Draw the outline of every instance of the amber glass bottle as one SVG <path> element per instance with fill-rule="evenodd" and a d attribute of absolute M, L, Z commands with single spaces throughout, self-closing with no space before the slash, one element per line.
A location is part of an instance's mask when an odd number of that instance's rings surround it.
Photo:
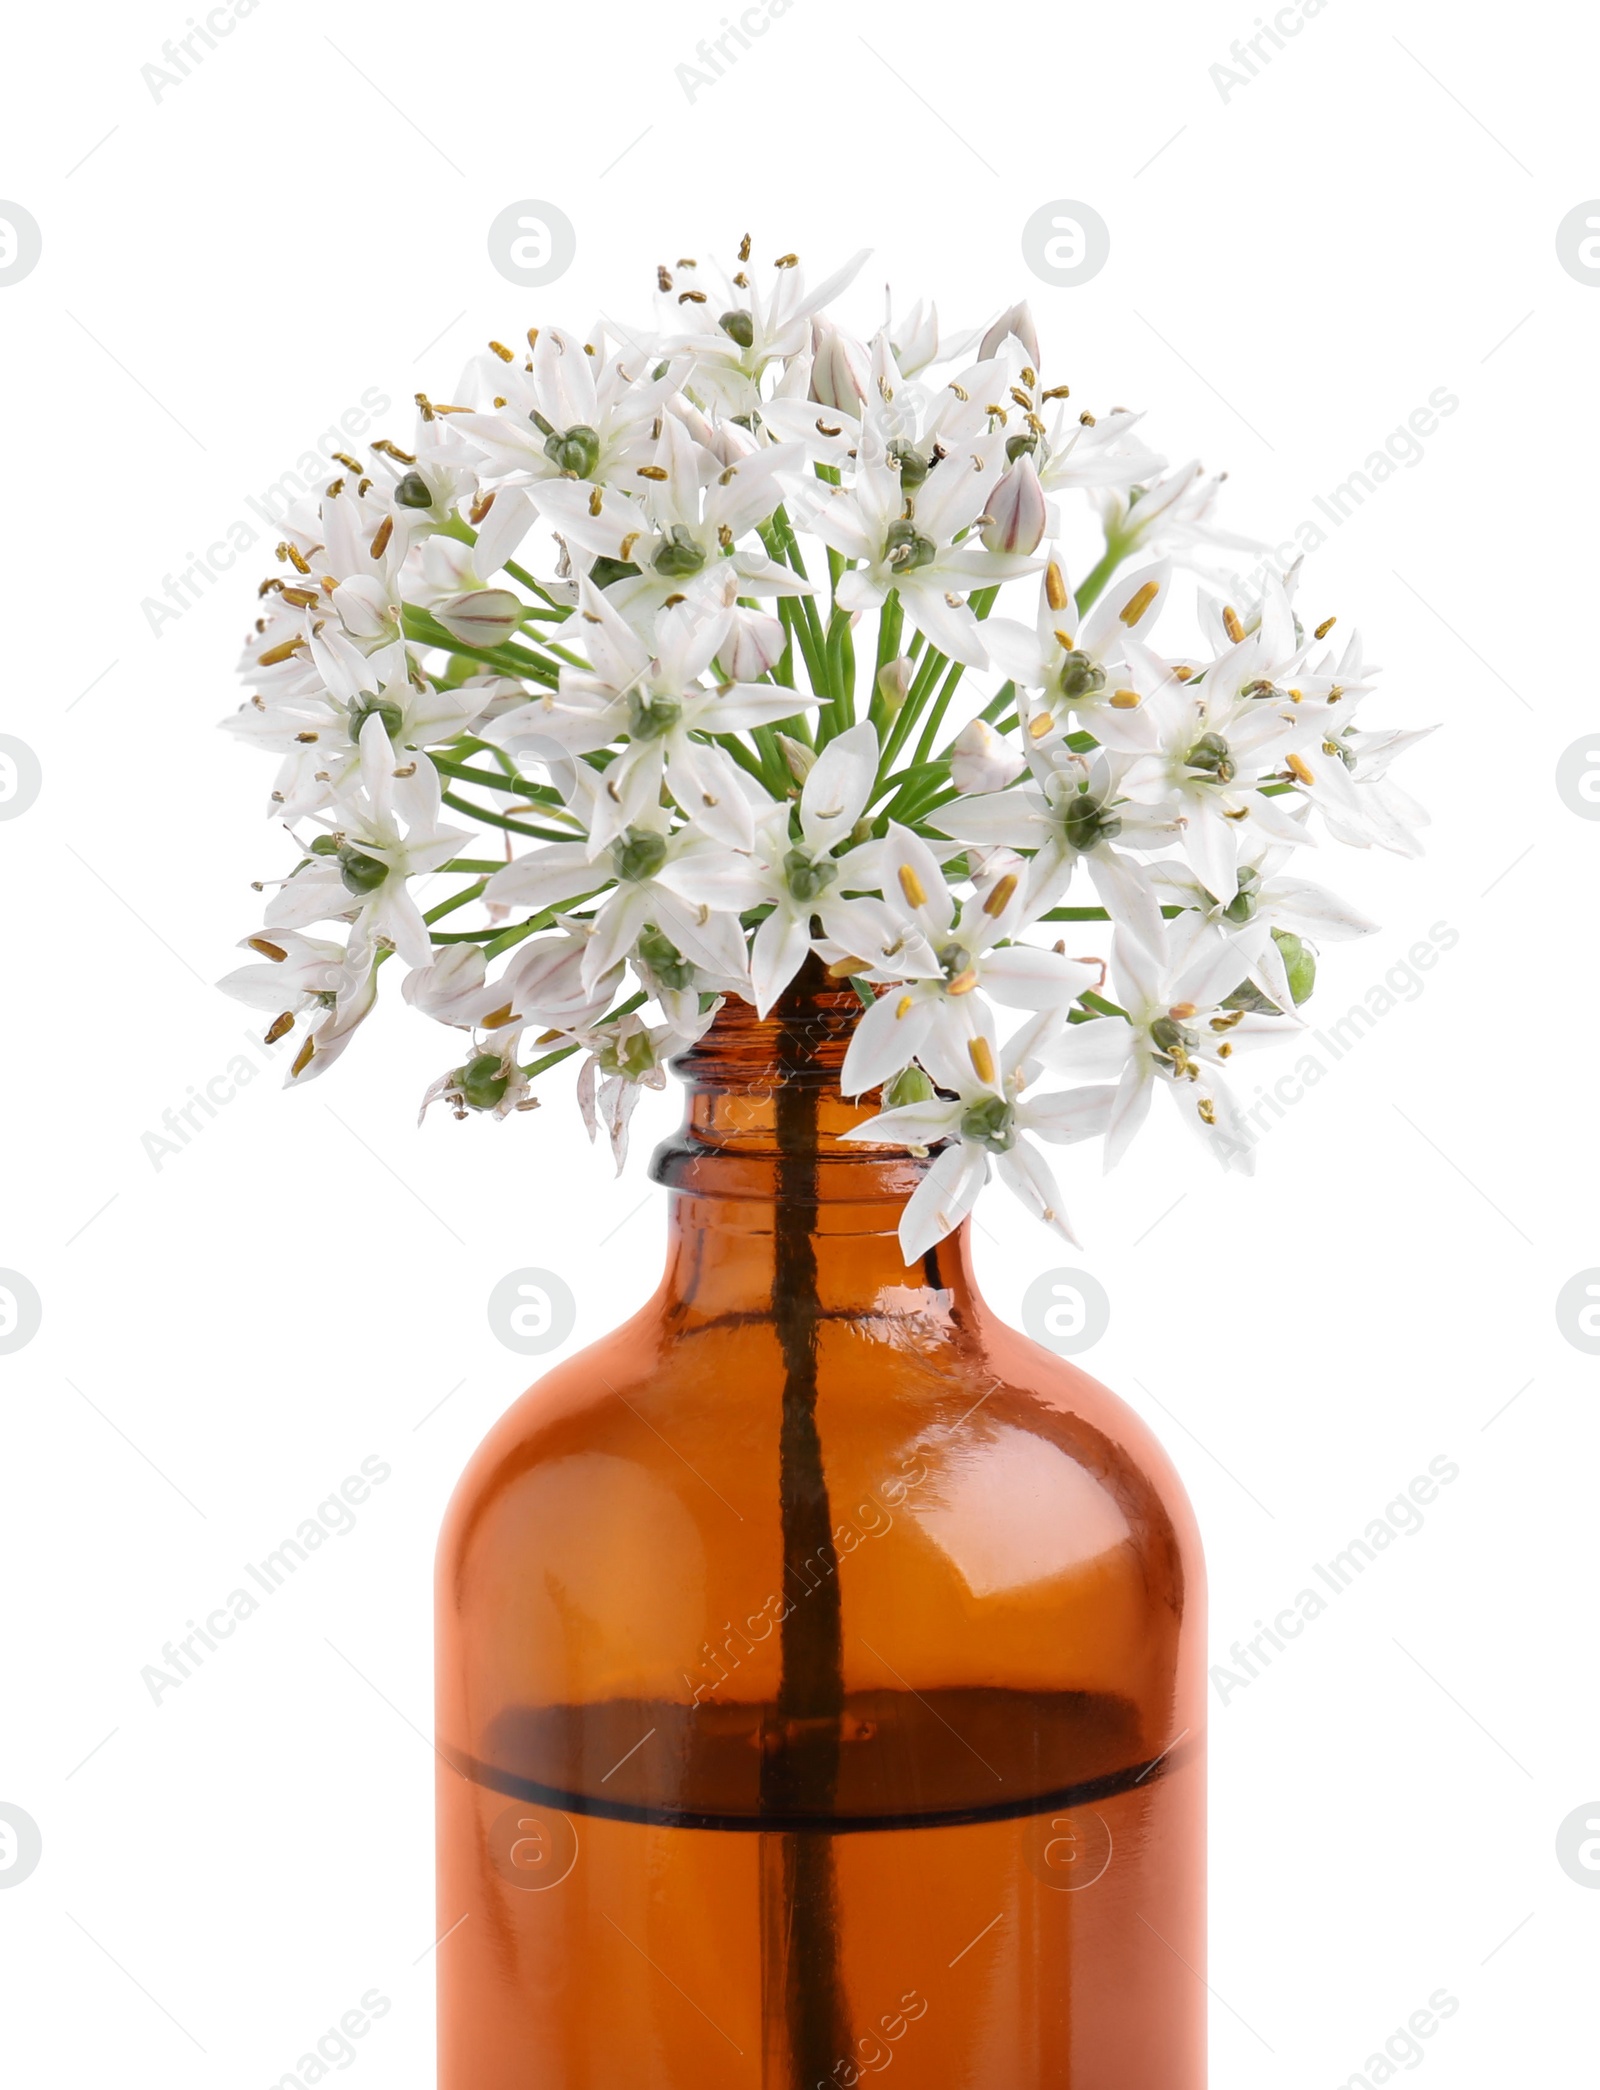
<path fill-rule="evenodd" d="M 903 2090 L 1201 2090 L 1204 2064 L 1202 1562 L 1189 1508 L 1166 1458 L 1135 1417 L 1101 1386 L 994 1318 L 974 1288 L 965 1227 L 908 1270 L 894 1228 L 921 1163 L 839 1138 L 870 1112 L 840 1098 L 836 1077 L 857 1003 L 811 971 L 765 1023 L 735 1001 L 677 1067 L 691 1088 L 686 1126 L 653 1165 L 673 1195 L 668 1269 L 656 1297 L 613 1335 L 561 1365 L 511 1407 L 477 1453 L 452 1500 L 438 1561 L 440 2090 L 832 2090 L 892 2068 Z"/>

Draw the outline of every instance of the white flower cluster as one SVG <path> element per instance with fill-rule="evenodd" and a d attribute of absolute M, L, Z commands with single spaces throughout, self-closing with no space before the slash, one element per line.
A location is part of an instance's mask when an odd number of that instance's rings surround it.
<path fill-rule="evenodd" d="M 1355 725 L 1373 677 L 1357 642 L 1323 647 L 1333 619 L 1302 629 L 1292 573 L 1253 602 L 1225 603 L 1203 584 L 1207 554 L 1244 543 L 1215 526 L 1216 480 L 1146 449 L 1134 412 L 1086 412 L 1047 373 L 1026 307 L 957 342 L 922 303 L 860 340 L 825 315 L 865 256 L 809 292 L 793 254 L 758 268 L 746 239 L 733 272 L 685 259 L 660 270 L 654 327 L 530 328 L 525 349 L 491 342 L 444 405 L 420 396 L 410 450 L 380 440 L 290 519 L 242 663 L 251 694 L 229 726 L 279 759 L 270 806 L 299 849 L 226 988 L 274 1015 L 272 1039 L 306 1020 L 291 1082 L 331 1067 L 371 1009 L 391 955 L 414 1008 L 469 1035 L 425 1100 L 498 1116 L 533 1107 L 536 1078 L 580 1052 L 579 1099 L 592 1134 L 603 1120 L 622 1164 L 630 1107 L 732 994 L 766 1012 L 812 953 L 863 1002 L 842 1075 L 846 1092 L 884 1097 L 859 1137 L 939 1152 L 906 1212 L 901 1240 L 912 1260 L 964 1218 L 991 1168 L 1046 1222 L 1067 1233 L 1052 1172 L 1032 1143 L 1102 1138 L 1108 1165 L 1124 1150 L 1160 1087 L 1227 1164 L 1248 1168 L 1250 1149 L 1222 1076 L 1235 1050 L 1293 1029 L 1316 969 L 1312 943 L 1373 926 L 1292 869 L 1293 851 L 1322 837 L 1414 855 L 1424 814 L 1387 776 L 1392 758 L 1420 734 Z M 1199 571 L 1194 638 L 1156 644 L 1178 564 Z M 990 614 L 1007 583 L 1024 596 L 1021 618 Z"/>

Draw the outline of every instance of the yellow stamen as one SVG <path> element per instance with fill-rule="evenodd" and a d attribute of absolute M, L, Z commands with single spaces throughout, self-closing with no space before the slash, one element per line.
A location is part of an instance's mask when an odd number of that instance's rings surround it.
<path fill-rule="evenodd" d="M 1175 1020 L 1182 1021 L 1197 1015 L 1197 1006 L 1191 1002 L 1184 1001 L 1171 1006 L 1168 1012 L 1169 1016 Z"/>
<path fill-rule="evenodd" d="M 314 1055 L 315 1045 L 313 1037 L 307 1036 L 291 1067 L 291 1076 L 298 1077 L 309 1065 Z"/>
<path fill-rule="evenodd" d="M 1197 1100 L 1197 1110 L 1203 1122 L 1208 1126 L 1214 1126 L 1216 1122 L 1216 1116 L 1214 1104 L 1208 1099 L 1200 1096 Z"/>
<path fill-rule="evenodd" d="M 1309 785 L 1315 781 L 1314 773 L 1299 753 L 1293 753 L 1287 759 L 1286 767 L 1303 783 Z"/>
<path fill-rule="evenodd" d="M 1030 722 L 1028 728 L 1029 737 L 1036 740 L 1044 738 L 1053 728 L 1054 722 L 1049 712 L 1040 712 Z"/>
<path fill-rule="evenodd" d="M 275 962 L 284 962 L 287 954 L 283 948 L 263 937 L 252 937 L 247 940 L 248 947 Z"/>
<path fill-rule="evenodd" d="M 305 644 L 302 640 L 296 639 L 271 648 L 258 657 L 258 664 L 264 666 L 279 664 L 294 655 Z"/>
<path fill-rule="evenodd" d="M 1075 649 L 1075 642 L 1072 636 L 1061 627 L 1054 627 L 1053 636 L 1065 651 L 1070 652 Z"/>
<path fill-rule="evenodd" d="M 1145 583 L 1130 599 L 1119 614 L 1120 620 L 1130 629 L 1141 619 L 1159 593 L 1159 583 L 1153 580 Z"/>
<path fill-rule="evenodd" d="M 270 1045 L 276 1043 L 293 1028 L 294 1020 L 293 1012 L 285 1011 L 276 1018 L 265 1033 L 263 1042 Z"/>
<path fill-rule="evenodd" d="M 1337 621 L 1336 616 L 1331 616 L 1322 621 L 1314 630 L 1314 638 L 1321 641 L 1333 627 Z"/>
<path fill-rule="evenodd" d="M 392 515 L 384 517 L 374 534 L 370 548 L 370 556 L 375 561 L 381 559 L 391 539 L 394 525 Z"/>
<path fill-rule="evenodd" d="M 1019 883 L 1018 874 L 1006 874 L 996 884 L 984 902 L 982 911 L 993 919 L 1001 916 L 1009 905 Z"/>
<path fill-rule="evenodd" d="M 517 1019 L 512 1003 L 508 1003 L 481 1019 L 481 1028 L 491 1030 L 505 1027 Z"/>
<path fill-rule="evenodd" d="M 996 1070 L 993 1052 L 986 1038 L 974 1037 L 968 1043 L 969 1056 L 975 1072 L 980 1080 L 987 1085 L 993 1085 L 996 1078 Z"/>
<path fill-rule="evenodd" d="M 1069 598 L 1065 579 L 1059 564 L 1052 559 L 1046 567 L 1045 582 L 1047 603 L 1052 612 L 1059 612 L 1067 607 Z"/>
<path fill-rule="evenodd" d="M 1114 691 L 1109 701 L 1112 708 L 1128 710 L 1138 707 L 1142 700 L 1139 693 L 1135 690 L 1123 688 Z"/>
<path fill-rule="evenodd" d="M 915 870 L 909 865 L 902 865 L 898 872 L 898 881 L 905 898 L 912 907 L 921 908 L 927 906 L 927 894 Z"/>
<path fill-rule="evenodd" d="M 960 996 L 971 992 L 978 986 L 978 974 L 975 969 L 969 967 L 953 978 L 948 984 L 946 991 L 950 996 Z"/>
<path fill-rule="evenodd" d="M 651 481 L 662 482 L 670 478 L 667 469 L 654 465 L 645 467 L 637 468 L 636 475 Z"/>
<path fill-rule="evenodd" d="M 895 1012 L 896 1020 L 902 1020 L 910 1012 L 914 1005 L 914 997 L 906 993 L 897 1001 Z"/>
<path fill-rule="evenodd" d="M 512 350 L 497 340 L 491 339 L 487 344 L 500 360 L 509 364 L 514 360 L 514 355 Z"/>
<path fill-rule="evenodd" d="M 1223 621 L 1225 630 L 1230 640 L 1236 644 L 1242 641 L 1245 635 L 1242 624 L 1235 609 L 1230 605 L 1223 609 Z"/>

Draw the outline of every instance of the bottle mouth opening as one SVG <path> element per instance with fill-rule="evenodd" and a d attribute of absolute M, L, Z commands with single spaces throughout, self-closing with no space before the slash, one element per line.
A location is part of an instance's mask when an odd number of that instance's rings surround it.
<path fill-rule="evenodd" d="M 730 994 L 703 1037 L 669 1062 L 673 1073 L 691 1088 L 749 1095 L 771 1094 L 782 1087 L 837 1091 L 844 1059 L 864 1004 L 847 981 L 833 981 L 813 955 L 764 1018 L 745 1000 Z"/>

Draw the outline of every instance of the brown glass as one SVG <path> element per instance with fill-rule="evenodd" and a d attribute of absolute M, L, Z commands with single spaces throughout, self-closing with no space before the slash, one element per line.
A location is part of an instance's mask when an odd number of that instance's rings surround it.
<path fill-rule="evenodd" d="M 690 1089 L 687 1123 L 652 1166 L 673 1193 L 668 1268 L 656 1297 L 611 1336 L 559 1366 L 510 1408 L 475 1455 L 448 1510 L 437 1567 L 440 2090 L 818 2090 L 893 2069 L 901 2090 L 1196 2090 L 1204 2084 L 1203 1567 L 1191 1512 L 1165 1454 L 1105 1388 L 993 1317 L 973 1285 L 966 1227 L 907 1270 L 894 1228 L 924 1163 L 840 1140 L 869 1110 L 841 1099 L 836 1076 L 857 1004 L 811 970 L 765 1023 L 734 1002 L 678 1066 Z"/>

